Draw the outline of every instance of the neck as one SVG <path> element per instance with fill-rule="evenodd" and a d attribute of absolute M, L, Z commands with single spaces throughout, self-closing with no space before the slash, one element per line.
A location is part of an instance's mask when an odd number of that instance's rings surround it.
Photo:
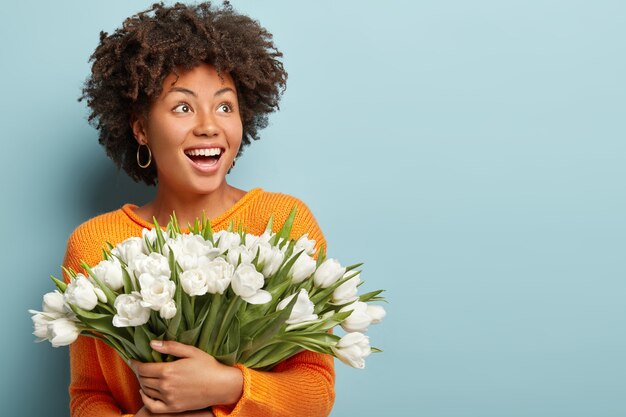
<path fill-rule="evenodd" d="M 229 185 L 224 182 L 221 187 L 208 194 L 194 194 L 182 195 L 179 193 L 173 192 L 165 187 L 159 186 L 155 199 L 143 207 L 142 206 L 143 217 L 151 221 L 154 216 L 162 227 L 169 222 L 171 213 L 175 213 L 179 224 L 183 227 L 194 223 L 196 219 L 201 219 L 204 211 L 207 218 L 211 219 L 217 217 L 225 212 L 236 203 L 244 192 Z"/>

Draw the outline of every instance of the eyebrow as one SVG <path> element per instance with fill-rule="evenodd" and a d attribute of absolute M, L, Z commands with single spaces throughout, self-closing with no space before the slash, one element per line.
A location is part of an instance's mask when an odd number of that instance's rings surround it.
<path fill-rule="evenodd" d="M 187 88 L 174 86 L 170 89 L 168 93 L 175 92 L 180 92 L 184 94 L 190 95 L 197 98 L 197 94 L 193 91 Z M 231 87 L 224 87 L 216 92 L 213 96 L 218 96 L 228 92 L 236 93 L 235 92 Z"/>

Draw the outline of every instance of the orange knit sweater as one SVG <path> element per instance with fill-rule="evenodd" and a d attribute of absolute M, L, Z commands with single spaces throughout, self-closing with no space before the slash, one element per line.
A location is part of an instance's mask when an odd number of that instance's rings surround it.
<path fill-rule="evenodd" d="M 243 395 L 236 404 L 228 406 L 213 406 L 216 417 L 262 417 L 266 416 L 287 417 L 307 417 L 328 416 L 334 401 L 334 366 L 332 356 L 308 352 L 303 352 L 276 366 L 271 372 L 255 371 L 240 365 L 235 365 L 242 371 L 244 379 Z M 135 375 L 115 351 L 100 341 L 81 335 L 70 347 L 71 382 L 69 387 L 71 417 L 133 416 L 143 405 L 139 393 L 140 388 Z M 214 231 L 226 229 L 232 219 L 237 225 L 241 222 L 249 233 L 258 235 L 263 232 L 270 216 L 274 216 L 274 230 L 281 227 L 294 205 L 298 208 L 292 231 L 292 237 L 296 238 L 305 233 L 319 245 L 326 243 L 314 217 L 304 203 L 293 197 L 283 194 L 266 192 L 257 188 L 250 191 L 225 213 L 210 222 Z M 107 241 L 114 245 L 131 236 L 141 236 L 142 229 L 154 227 L 134 213 L 134 205 L 126 204 L 121 209 L 98 216 L 80 225 L 69 238 L 64 265 L 80 272 L 80 260 L 94 266 L 102 259 L 101 250 Z"/>

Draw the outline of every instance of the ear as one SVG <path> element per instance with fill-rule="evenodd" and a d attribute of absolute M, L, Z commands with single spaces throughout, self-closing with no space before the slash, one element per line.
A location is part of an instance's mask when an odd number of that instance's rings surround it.
<path fill-rule="evenodd" d="M 132 114 L 130 122 L 131 128 L 136 141 L 140 144 L 148 144 L 148 137 L 146 131 L 146 121 L 145 117 L 137 114 Z"/>

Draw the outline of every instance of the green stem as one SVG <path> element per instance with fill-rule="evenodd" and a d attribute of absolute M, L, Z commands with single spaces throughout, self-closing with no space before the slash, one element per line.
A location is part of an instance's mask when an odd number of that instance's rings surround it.
<path fill-rule="evenodd" d="M 224 316 L 224 318 L 220 326 L 217 338 L 216 339 L 213 352 L 218 353 L 228 328 L 230 327 L 231 321 L 239 307 L 239 305 L 242 300 L 239 296 L 235 296 L 230 303 Z"/>
<path fill-rule="evenodd" d="M 221 305 L 222 299 L 222 295 L 217 293 L 212 297 L 211 305 L 209 310 L 208 317 L 204 322 L 199 339 L 198 346 L 201 349 L 212 355 L 216 354 L 209 349 L 209 343 L 212 332 L 214 328 L 217 315 Z"/>

